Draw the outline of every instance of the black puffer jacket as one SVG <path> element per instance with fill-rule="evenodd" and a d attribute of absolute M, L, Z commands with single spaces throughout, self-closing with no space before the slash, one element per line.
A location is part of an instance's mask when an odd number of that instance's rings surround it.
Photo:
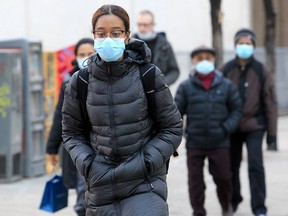
<path fill-rule="evenodd" d="M 181 143 L 182 129 L 182 123 L 181 116 L 174 102 L 169 89 L 165 83 L 164 77 L 157 68 L 156 73 L 155 84 L 156 122 L 158 130 L 153 137 L 153 121 L 148 117 L 147 102 L 139 74 L 139 64 L 149 61 L 150 51 L 143 42 L 135 39 L 131 39 L 126 47 L 124 60 L 119 62 L 102 63 L 98 56 L 93 56 L 92 63 L 88 66 L 89 78 L 88 91 L 86 105 L 92 128 L 90 135 L 91 144 L 84 138 L 83 123 L 79 103 L 76 97 L 77 91 L 77 86 L 76 82 L 78 73 L 74 74 L 66 88 L 64 103 L 62 112 L 63 118 L 63 137 L 65 145 L 78 169 L 86 179 L 88 188 L 86 193 L 87 215 L 121 215 L 125 216 L 144 215 L 151 216 L 168 215 L 166 200 L 167 196 L 166 179 L 166 162 Z"/>
<path fill-rule="evenodd" d="M 185 132 L 187 140 L 186 145 L 187 148 L 209 149 L 218 148 L 225 148 L 229 147 L 229 142 L 228 135 L 232 133 L 236 129 L 241 116 L 241 102 L 239 94 L 232 82 L 222 76 L 220 72 L 216 70 L 215 76 L 210 89 L 209 90 L 205 90 L 200 80 L 195 74 L 190 76 L 190 78 L 183 82 L 181 84 L 178 88 L 175 99 L 177 105 L 181 114 L 186 116 L 186 127 Z"/>

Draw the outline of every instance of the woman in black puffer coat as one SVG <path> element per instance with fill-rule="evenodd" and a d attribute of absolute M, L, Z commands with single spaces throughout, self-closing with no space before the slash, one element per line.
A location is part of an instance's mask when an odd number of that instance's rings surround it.
<path fill-rule="evenodd" d="M 64 144 L 77 168 L 86 179 L 87 187 L 85 198 L 87 208 L 86 215 L 97 216 L 168 216 L 166 174 L 166 162 L 180 144 L 182 136 L 182 120 L 169 89 L 166 84 L 163 74 L 156 67 L 155 78 L 155 110 L 156 114 L 154 121 L 149 117 L 147 100 L 140 77 L 139 65 L 150 62 L 151 53 L 146 44 L 142 41 L 135 39 L 129 39 L 129 16 L 123 8 L 113 5 L 104 5 L 95 12 L 92 21 L 94 36 L 94 47 L 98 54 L 93 56 L 87 70 L 89 74 L 86 105 L 89 118 L 92 128 L 90 132 L 90 142 L 85 137 L 85 123 L 82 118 L 80 103 L 77 97 L 77 72 L 72 76 L 66 88 L 62 113 L 63 119 L 63 134 Z"/>

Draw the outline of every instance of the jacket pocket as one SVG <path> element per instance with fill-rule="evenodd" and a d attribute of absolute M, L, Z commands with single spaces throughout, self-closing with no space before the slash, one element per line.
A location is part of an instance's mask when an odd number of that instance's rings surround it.
<path fill-rule="evenodd" d="M 111 182 L 112 177 L 113 173 L 113 169 L 115 166 L 116 165 L 105 157 L 105 156 L 98 153 L 95 157 L 90 167 L 88 172 L 87 179 L 90 188 L 91 187 L 100 186 L 110 184 Z"/>
<path fill-rule="evenodd" d="M 141 151 L 124 161 L 115 168 L 115 176 L 117 180 L 117 182 L 124 182 L 136 180 L 141 179 L 146 179 L 148 175 L 146 166 L 145 165 L 143 152 Z"/>

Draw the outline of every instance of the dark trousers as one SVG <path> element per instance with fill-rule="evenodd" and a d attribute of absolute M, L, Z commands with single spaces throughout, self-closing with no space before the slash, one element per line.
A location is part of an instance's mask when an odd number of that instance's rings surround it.
<path fill-rule="evenodd" d="M 241 191 L 240 179 L 239 175 L 239 171 L 242 158 L 242 149 L 243 143 L 246 143 L 248 158 L 248 168 L 250 188 L 251 200 L 251 207 L 254 214 L 259 213 L 266 213 L 265 200 L 266 196 L 265 175 L 263 162 L 262 147 L 262 143 L 264 132 L 263 130 L 257 130 L 257 131 L 242 133 L 236 133 L 231 135 L 231 161 L 232 177 L 233 185 L 232 204 L 237 206 L 242 200 Z"/>
<path fill-rule="evenodd" d="M 231 203 L 232 185 L 230 164 L 230 160 L 229 149 L 221 149 L 206 150 L 192 149 L 187 149 L 187 156 L 188 178 L 190 202 L 193 209 L 193 216 L 206 216 L 206 211 L 204 207 L 205 193 L 205 185 L 203 172 L 204 162 L 206 157 L 208 158 L 209 166 L 209 171 L 212 176 L 217 188 L 217 193 L 219 201 L 223 210 L 228 210 L 229 204 Z"/>

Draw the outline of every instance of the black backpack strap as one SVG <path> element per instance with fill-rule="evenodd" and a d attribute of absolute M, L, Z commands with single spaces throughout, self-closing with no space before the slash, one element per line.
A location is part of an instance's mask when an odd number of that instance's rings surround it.
<path fill-rule="evenodd" d="M 91 124 L 88 115 L 86 107 L 86 103 L 88 87 L 89 74 L 87 68 L 85 68 L 80 70 L 79 70 L 77 75 L 77 99 L 79 100 L 81 108 L 81 112 L 82 118 L 85 123 L 85 135 L 88 140 L 90 139 L 89 135 L 91 127 Z"/>
<path fill-rule="evenodd" d="M 146 64 L 142 64 L 139 66 L 140 76 L 144 90 L 148 103 L 148 112 L 150 117 L 154 120 L 155 120 L 156 113 L 155 110 L 155 77 L 156 69 L 155 65 L 148 63 L 144 63 Z"/>
<path fill-rule="evenodd" d="M 78 71 L 77 82 L 77 95 L 78 99 L 80 99 L 84 101 L 86 101 L 87 95 L 87 90 L 89 75 L 87 70 L 85 69 L 83 69 Z"/>
<path fill-rule="evenodd" d="M 142 64 L 139 66 L 140 76 L 144 90 L 148 103 L 148 112 L 150 117 L 151 117 L 154 121 L 156 116 L 155 97 L 155 79 L 156 69 L 155 65 L 154 65 L 150 63 L 144 63 L 146 64 Z M 179 155 L 177 151 L 176 150 L 173 154 L 174 158 L 175 157 Z M 169 159 L 166 164 L 167 171 L 168 173 L 169 163 L 170 159 Z"/>

